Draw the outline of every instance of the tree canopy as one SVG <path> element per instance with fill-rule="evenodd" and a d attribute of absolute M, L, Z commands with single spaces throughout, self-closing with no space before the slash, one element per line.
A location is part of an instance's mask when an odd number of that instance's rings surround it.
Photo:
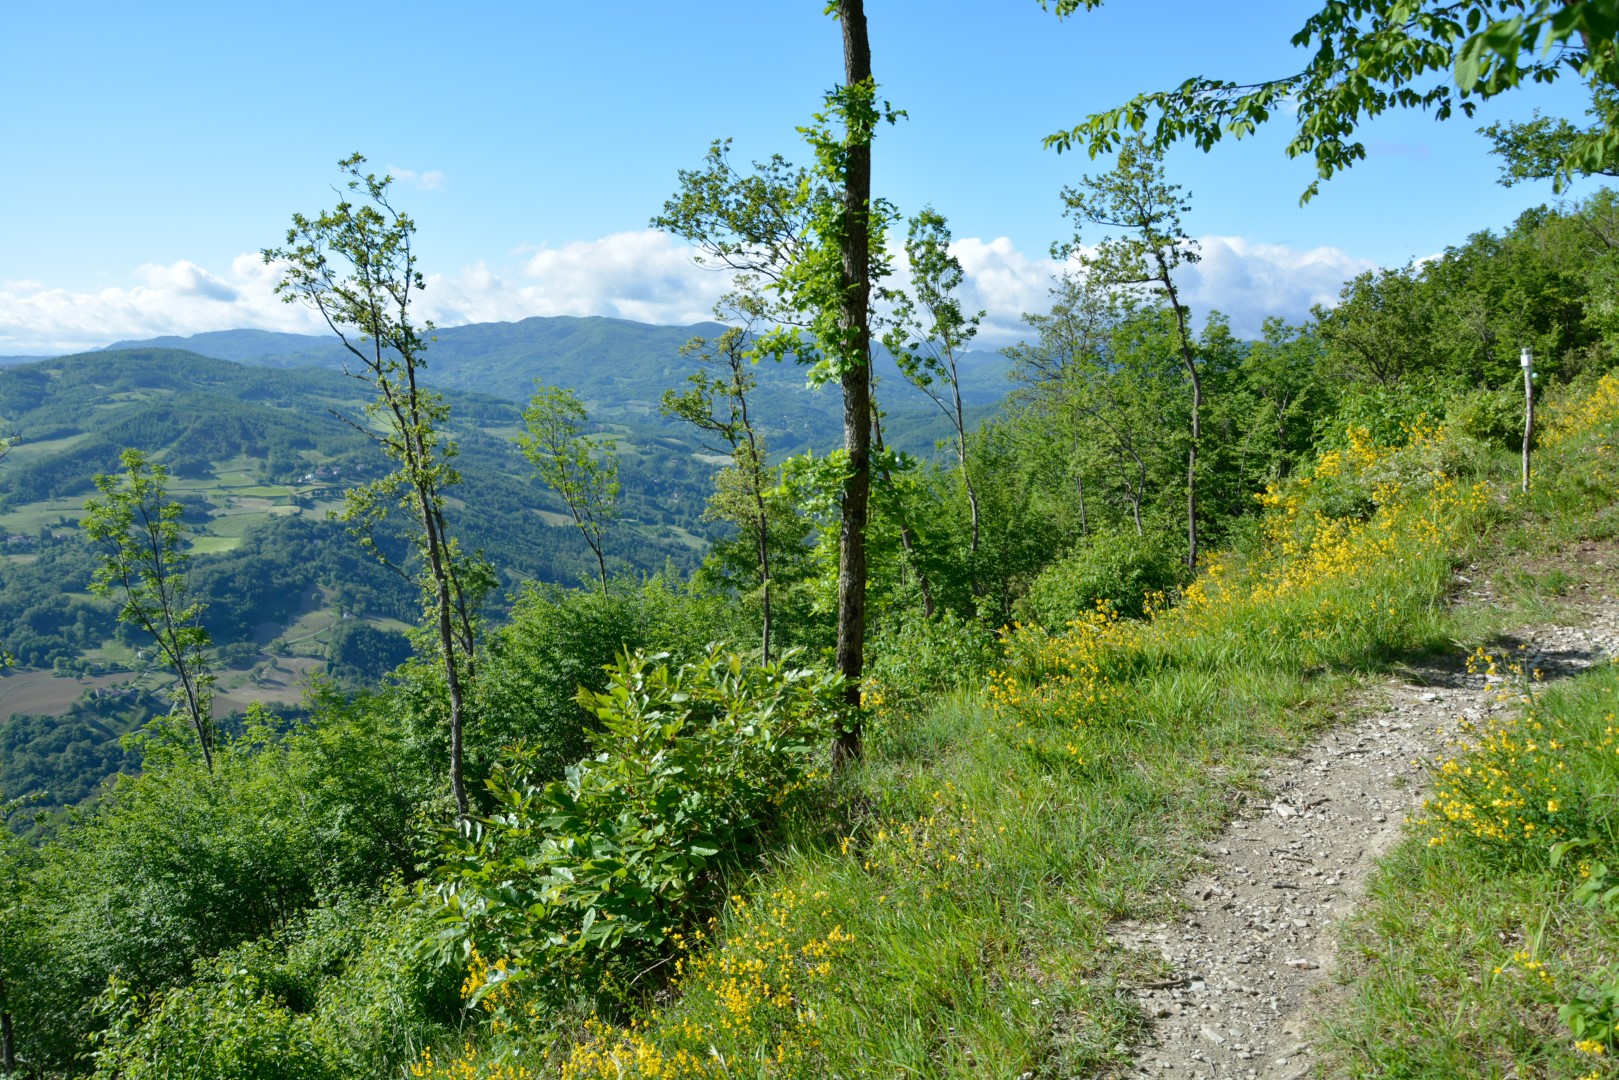
<path fill-rule="evenodd" d="M 1393 109 L 1423 109 L 1443 121 L 1458 112 L 1471 118 L 1479 102 L 1527 85 L 1574 77 L 1596 88 L 1619 88 L 1619 0 L 1329 0 L 1290 38 L 1293 46 L 1310 51 L 1302 69 L 1278 77 L 1248 81 L 1192 76 L 1174 88 L 1138 94 L 1120 106 L 1089 115 L 1073 128 L 1047 136 L 1047 144 L 1061 151 L 1083 146 L 1093 157 L 1116 148 L 1128 132 L 1147 132 L 1155 149 L 1188 140 L 1206 151 L 1228 134 L 1239 139 L 1277 117 L 1293 117 L 1295 132 L 1287 147 L 1288 157 L 1313 156 L 1319 176 L 1301 196 L 1307 202 L 1325 181 L 1366 156 L 1356 132 L 1363 123 Z M 1574 176 L 1598 173 L 1619 155 L 1619 118 L 1611 97 L 1598 97 L 1597 122 L 1587 129 L 1563 129 L 1551 175 L 1561 183 Z M 1104 0 L 1041 0 L 1060 17 L 1100 7 Z"/>

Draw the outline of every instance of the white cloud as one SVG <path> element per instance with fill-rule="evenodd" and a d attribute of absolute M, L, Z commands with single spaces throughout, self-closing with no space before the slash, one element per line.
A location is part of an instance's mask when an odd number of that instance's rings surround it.
<path fill-rule="evenodd" d="M 962 238 L 951 245 L 952 252 L 961 263 L 966 276 L 963 291 L 963 306 L 968 312 L 984 310 L 986 314 L 977 341 L 979 347 L 998 348 L 1019 340 L 1024 329 L 1021 319 L 1023 313 L 1043 312 L 1049 308 L 1049 291 L 1061 266 L 1044 255 L 1031 257 L 1016 249 L 1009 238 L 999 237 L 987 242 L 978 238 Z"/>
<path fill-rule="evenodd" d="M 1331 246 L 1301 251 L 1282 244 L 1255 243 L 1240 237 L 1205 236 L 1198 240 L 1201 262 L 1183 265 L 1178 274 L 1178 289 L 1199 322 L 1214 308 L 1229 316 L 1234 333 L 1241 337 L 1259 337 L 1265 317 L 1276 314 L 1296 323 L 1306 319 L 1313 304 L 1334 304 L 1343 282 L 1375 265 Z M 1074 268 L 1075 262 L 1062 263 L 1044 256 L 1031 257 L 1015 248 L 1009 239 L 1002 237 L 986 242 L 976 238 L 959 239 L 951 247 L 966 272 L 965 299 L 968 310 L 984 309 L 987 313 L 977 342 L 983 347 L 998 348 L 1022 338 L 1021 313 L 1048 310 L 1048 292 L 1059 272 Z"/>
<path fill-rule="evenodd" d="M 599 315 L 657 324 L 688 324 L 712 318 L 712 306 L 729 285 L 725 276 L 694 265 L 691 248 L 654 229 L 612 234 L 599 240 L 574 242 L 558 248 L 543 247 L 529 254 L 515 278 L 495 271 L 482 262 L 465 269 L 456 277 L 433 276 L 424 300 L 440 324 L 519 319 L 537 315 Z"/>
<path fill-rule="evenodd" d="M 320 328 L 313 314 L 299 306 L 283 304 L 273 293 L 274 272 L 255 254 L 244 254 L 234 259 L 228 272 L 220 276 L 185 260 L 166 266 L 148 264 L 137 268 L 134 275 L 142 284 L 108 288 L 95 293 L 76 292 L 31 281 L 0 283 L 0 354 L 53 354 L 90 349 L 118 341 L 244 327 L 311 333 Z"/>
<path fill-rule="evenodd" d="M 419 312 L 443 326 L 490 321 L 512 321 L 536 315 L 602 315 L 658 324 L 687 324 L 711 318 L 711 306 L 728 285 L 726 276 L 695 266 L 689 248 L 666 234 L 645 230 L 528 251 L 517 265 L 505 269 L 481 261 L 454 274 L 430 276 Z M 282 303 L 272 292 L 277 273 L 255 254 L 243 254 L 220 272 L 185 261 L 136 268 L 133 285 L 84 294 L 31 281 L 0 282 L 0 354 L 59 353 L 101 346 L 114 341 L 238 328 L 324 333 L 324 325 L 303 305 Z M 1373 265 L 1333 247 L 1304 250 L 1232 237 L 1201 238 L 1202 263 L 1182 269 L 1184 298 L 1200 317 L 1215 307 L 1229 314 L 1236 334 L 1257 337 L 1264 317 L 1273 313 L 1299 322 L 1315 303 L 1332 303 L 1344 281 Z M 977 344 L 997 349 L 1022 337 L 1021 314 L 1047 310 L 1049 288 L 1062 265 L 1043 254 L 1030 255 L 1001 238 L 961 238 L 952 247 L 966 270 L 965 307 L 988 312 Z"/>
<path fill-rule="evenodd" d="M 1202 261 L 1182 270 L 1184 300 L 1201 319 L 1211 309 L 1219 309 L 1230 318 L 1233 331 L 1240 337 L 1259 337 L 1265 317 L 1276 314 L 1296 323 L 1304 319 L 1314 304 L 1335 305 L 1343 283 L 1376 265 L 1331 246 L 1300 251 L 1285 245 L 1257 243 L 1238 237 L 1205 236 L 1198 240 Z"/>
<path fill-rule="evenodd" d="M 166 292 L 181 297 L 193 297 L 227 303 L 232 303 L 240 298 L 240 292 L 192 262 L 183 260 L 168 266 L 145 264 L 137 269 L 137 274 L 145 280 L 148 288 L 158 292 Z"/>
<path fill-rule="evenodd" d="M 446 182 L 446 176 L 441 170 L 428 170 L 424 172 L 418 172 L 409 169 L 390 166 L 386 171 L 388 175 L 402 184 L 426 191 L 440 190 Z"/>

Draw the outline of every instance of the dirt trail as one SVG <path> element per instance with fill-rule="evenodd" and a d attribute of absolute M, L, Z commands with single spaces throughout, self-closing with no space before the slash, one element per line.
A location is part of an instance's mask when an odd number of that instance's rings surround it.
<path fill-rule="evenodd" d="M 1120 922 L 1110 932 L 1120 947 L 1160 952 L 1176 974 L 1171 980 L 1134 991 L 1153 1028 L 1125 1076 L 1195 1078 L 1290 1078 L 1311 1076 L 1310 1020 L 1315 1010 L 1330 1006 L 1337 926 L 1358 904 L 1376 859 L 1399 840 L 1403 821 L 1422 803 L 1425 775 L 1418 762 L 1430 760 L 1444 745 L 1441 733 L 1461 717 L 1478 718 L 1509 706 L 1496 701 L 1500 688 L 1465 672 L 1459 655 L 1454 668 L 1422 669 L 1375 691 L 1361 717 L 1265 772 L 1272 798 L 1248 804 L 1208 848 L 1206 866 L 1184 889 L 1184 911 L 1171 923 Z M 1572 603 L 1556 624 L 1525 629 L 1509 642 L 1549 679 L 1571 674 L 1601 659 L 1619 656 L 1619 601 L 1591 591 Z M 1489 603 L 1487 591 L 1468 599 Z"/>

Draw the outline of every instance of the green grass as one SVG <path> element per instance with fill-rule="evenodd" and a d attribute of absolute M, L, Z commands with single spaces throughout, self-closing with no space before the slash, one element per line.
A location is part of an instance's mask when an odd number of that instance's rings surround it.
<path fill-rule="evenodd" d="M 1601 1057 L 1576 1049 L 1574 1033 L 1558 1018 L 1558 1006 L 1585 993 L 1593 982 L 1619 983 L 1619 972 L 1602 973 L 1603 964 L 1619 957 L 1619 908 L 1589 907 L 1575 901 L 1579 859 L 1619 866 L 1612 801 L 1619 775 L 1612 732 L 1619 693 L 1619 667 L 1603 665 L 1543 695 L 1536 707 L 1560 744 L 1559 799 L 1567 838 L 1595 841 L 1561 866 L 1550 865 L 1550 839 L 1505 844 L 1467 837 L 1432 846 L 1432 828 L 1419 824 L 1383 865 L 1371 886 L 1367 904 L 1346 929 L 1343 974 L 1350 1002 L 1324 1023 L 1325 1047 L 1336 1070 L 1350 1077 L 1578 1077 L 1614 1075 L 1601 1064 L 1616 1050 L 1610 1038 Z M 1544 965 L 1544 976 L 1525 962 Z"/>
<path fill-rule="evenodd" d="M 708 546 L 708 541 L 679 526 L 671 526 L 670 531 L 683 543 L 694 550 L 701 551 L 706 550 Z"/>
<path fill-rule="evenodd" d="M 1010 635 L 993 693 L 958 695 L 914 712 L 880 707 L 870 714 L 867 758 L 828 787 L 817 812 L 788 831 L 763 869 L 740 883 L 718 925 L 719 945 L 692 958 L 670 1004 L 646 1003 L 633 1028 L 600 1029 L 573 1049 L 579 1077 L 611 1077 L 628 1054 L 647 1062 L 640 1075 L 926 1076 L 943 1077 L 1095 1075 L 1124 1067 L 1146 1021 L 1123 987 L 1164 975 L 1159 958 L 1112 948 L 1105 931 L 1113 919 L 1168 917 L 1204 843 L 1225 825 L 1237 794 L 1258 789 L 1263 766 L 1335 720 L 1338 706 L 1364 673 L 1382 672 L 1408 654 L 1446 647 L 1457 630 L 1444 604 L 1455 551 L 1489 514 L 1486 503 L 1455 488 L 1418 483 L 1371 522 L 1342 530 L 1290 557 L 1267 549 L 1221 563 L 1180 606 L 1147 623 L 1096 618 L 1060 635 L 1027 629 Z M 837 957 L 827 972 L 779 960 L 825 948 Z M 1407 460 L 1394 451 L 1365 466 L 1367 476 L 1384 476 Z M 930 697 L 877 686 L 872 697 L 900 701 Z M 729 1062 L 721 1074 L 690 1064 L 713 1059 Z"/>
<path fill-rule="evenodd" d="M 869 714 L 866 759 L 820 789 L 812 811 L 783 830 L 757 869 L 736 882 L 704 945 L 679 956 L 679 974 L 663 989 L 627 987 L 616 1007 L 478 1035 L 479 1060 L 564 1058 L 567 1077 L 1090 1076 L 1122 1073 L 1147 1025 L 1127 987 L 1165 974 L 1158 956 L 1115 949 L 1105 931 L 1113 919 L 1169 917 L 1203 844 L 1226 824 L 1237 797 L 1260 786 L 1263 767 L 1331 723 L 1361 680 L 1500 630 L 1505 611 L 1453 609 L 1454 570 L 1485 555 L 1492 533 L 1579 538 L 1566 515 L 1609 516 L 1614 485 L 1583 471 L 1602 459 L 1584 435 L 1541 458 L 1541 480 L 1531 500 L 1508 496 L 1506 460 L 1472 462 L 1496 487 L 1472 488 L 1468 453 L 1421 434 L 1405 449 L 1376 448 L 1355 437 L 1314 475 L 1275 494 L 1262 541 L 1211 563 L 1175 607 L 1148 621 L 1082 619 L 1065 632 L 1013 631 L 988 693 L 935 697 L 936 687 L 871 685 L 871 702 L 936 701 L 913 711 L 877 704 Z M 1616 955 L 1604 913 L 1575 912 L 1544 859 L 1483 859 L 1463 845 L 1428 848 L 1424 840 L 1403 847 L 1378 882 L 1378 898 L 1350 941 L 1362 990 L 1353 1008 L 1334 1012 L 1330 1069 L 1362 1076 L 1587 1076 L 1593 1059 L 1574 1050 L 1531 962 L 1558 949 L 1551 986 L 1568 1001 L 1599 955 Z M 1519 603 L 1555 601 L 1573 582 L 1544 572 L 1503 579 Z M 1377 502 L 1375 515 L 1321 522 L 1344 489 Z M 428 1076 L 491 1075 L 461 1057 L 459 1036 Z M 1589 794 L 1619 790 L 1619 760 L 1610 744 L 1599 755 L 1608 777 Z M 1598 686 L 1589 700 L 1611 707 L 1616 691 Z M 1607 424 L 1619 429 L 1619 383 Z"/>
<path fill-rule="evenodd" d="M 44 457 L 68 449 L 90 437 L 88 432 L 51 440 L 30 441 L 26 440 L 20 441 L 6 454 L 13 464 L 25 462 L 37 457 Z"/>
<path fill-rule="evenodd" d="M 20 533 L 36 533 L 42 527 L 57 527 L 64 519 L 69 523 L 68 528 L 76 528 L 76 522 L 83 512 L 83 506 L 87 495 L 69 498 L 46 500 L 25 505 L 4 514 L 0 514 L 0 528 L 7 532 Z"/>
<path fill-rule="evenodd" d="M 83 657 L 93 662 L 117 665 L 128 668 L 133 668 L 137 661 L 137 649 L 114 639 L 108 639 L 98 647 L 84 651 Z"/>
<path fill-rule="evenodd" d="M 321 486 L 309 487 L 263 483 L 255 459 L 239 456 L 211 463 L 213 476 L 170 478 L 170 494 L 206 497 L 214 508 L 210 531 L 220 537 L 240 537 L 250 525 L 277 516 L 303 513 L 292 500 Z M 68 498 L 44 500 L 24 505 L 0 516 L 0 532 L 35 533 L 43 526 L 57 526 L 66 519 L 69 528 L 76 528 L 88 494 Z M 24 459 L 29 452 L 42 455 L 66 447 L 84 436 L 19 447 L 16 453 Z M 200 537 L 197 552 L 232 550 L 236 543 L 211 545 Z M 341 501 L 328 500 L 323 507 L 341 507 Z"/>
<path fill-rule="evenodd" d="M 253 526 L 267 519 L 268 514 L 257 512 L 226 512 L 212 518 L 209 526 L 212 537 L 216 539 L 231 538 L 239 542 Z"/>
<path fill-rule="evenodd" d="M 1515 826 L 1506 842 L 1419 820 L 1379 868 L 1362 911 L 1344 928 L 1343 1002 L 1321 1024 L 1325 1066 L 1332 1074 L 1353 1077 L 1505 1078 L 1510 1076 L 1585 1079 L 1619 1076 L 1612 1034 L 1600 1033 L 1601 1055 L 1582 1048 L 1558 1009 L 1605 986 L 1619 992 L 1619 971 L 1605 967 L 1619 955 L 1619 904 L 1589 906 L 1576 900 L 1582 866 L 1619 867 L 1619 840 L 1614 799 L 1619 790 L 1619 667 L 1603 663 L 1571 681 L 1536 695 L 1532 714 L 1515 713 L 1494 722 L 1518 732 L 1512 749 L 1500 752 L 1456 747 L 1457 768 L 1504 778 L 1525 795 L 1526 809 L 1493 814 L 1538 815 L 1541 827 L 1527 837 Z M 1474 557 L 1489 568 L 1497 603 L 1469 614 L 1473 630 L 1500 630 L 1532 622 L 1583 621 L 1583 613 L 1564 598 L 1581 586 L 1612 592 L 1619 530 L 1614 487 L 1603 466 L 1619 435 L 1619 421 L 1610 416 L 1537 457 L 1537 479 L 1529 498 L 1512 495 L 1512 514 Z M 1550 847 L 1558 839 L 1591 841 L 1561 865 L 1554 867 Z M 1534 752 L 1523 749 L 1524 725 L 1540 723 Z M 1594 1012 L 1613 1019 L 1610 1005 Z"/>

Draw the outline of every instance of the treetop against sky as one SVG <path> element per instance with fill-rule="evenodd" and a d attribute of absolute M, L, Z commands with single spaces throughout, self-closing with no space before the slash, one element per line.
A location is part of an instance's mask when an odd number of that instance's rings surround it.
<path fill-rule="evenodd" d="M 602 314 L 659 323 L 702 319 L 723 284 L 646 223 L 715 138 L 734 137 L 735 159 L 809 156 L 797 132 L 840 76 L 837 27 L 816 2 L 640 3 L 607 6 L 489 3 L 454 12 L 432 3 L 316 5 L 28 5 L 9 16 L 0 90 L 13 105 L 0 121 L 10 167 L 0 172 L 0 354 L 53 352 L 128 338 L 245 326 L 315 331 L 305 312 L 276 303 L 257 251 L 281 238 L 292 210 L 327 198 L 338 159 L 357 149 L 399 178 L 399 197 L 419 223 L 421 263 L 431 274 L 423 311 L 443 324 L 554 314 Z M 870 0 L 868 15 L 880 92 L 908 117 L 878 136 L 873 187 L 910 214 L 929 204 L 948 217 L 974 305 L 990 310 L 979 344 L 995 348 L 1016 337 L 1019 312 L 1044 308 L 1051 242 L 1064 236 L 1060 188 L 1110 164 L 1042 148 L 1042 139 L 1090 114 L 1194 75 L 1276 77 L 1302 64 L 1287 40 L 1319 4 L 1289 0 L 1224 5 L 1190 0 L 1133 0 L 1059 21 L 1034 0 Z M 1568 81 L 1489 101 L 1473 121 L 1390 114 L 1363 130 L 1368 157 L 1301 209 L 1297 196 L 1315 175 L 1311 161 L 1285 159 L 1283 125 L 1205 153 L 1179 146 L 1168 155 L 1169 176 L 1193 195 L 1186 229 L 1204 242 L 1205 260 L 1186 276 L 1190 303 L 1229 311 L 1239 332 L 1255 332 L 1265 313 L 1300 317 L 1357 271 L 1431 254 L 1552 195 L 1549 184 L 1502 188 L 1479 125 L 1544 111 L 1579 118 L 1583 91 Z"/>

